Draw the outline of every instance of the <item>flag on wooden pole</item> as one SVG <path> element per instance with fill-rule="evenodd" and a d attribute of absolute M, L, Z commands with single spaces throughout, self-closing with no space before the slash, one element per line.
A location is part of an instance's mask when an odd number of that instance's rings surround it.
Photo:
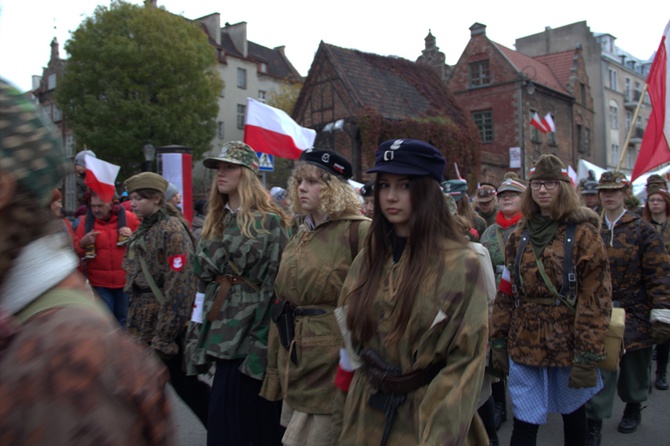
<path fill-rule="evenodd" d="M 670 21 L 665 29 L 658 49 L 656 53 L 648 76 L 646 85 L 652 105 L 652 110 L 645 131 L 638 156 L 632 174 L 631 181 L 660 165 L 670 161 L 670 113 L 666 110 L 670 104 L 668 78 L 670 71 L 668 54 L 670 46 Z"/>

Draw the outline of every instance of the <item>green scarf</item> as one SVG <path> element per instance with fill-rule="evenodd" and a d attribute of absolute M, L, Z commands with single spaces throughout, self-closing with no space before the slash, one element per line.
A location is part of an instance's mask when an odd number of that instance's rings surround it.
<path fill-rule="evenodd" d="M 550 217 L 538 215 L 535 215 L 526 221 L 526 225 L 530 238 L 531 243 L 537 258 L 539 259 L 545 247 L 550 244 L 554 238 L 560 222 L 555 221 Z"/>

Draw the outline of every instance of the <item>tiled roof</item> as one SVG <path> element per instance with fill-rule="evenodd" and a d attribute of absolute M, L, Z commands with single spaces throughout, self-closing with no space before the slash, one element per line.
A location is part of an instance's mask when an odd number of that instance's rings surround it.
<path fill-rule="evenodd" d="M 569 50 L 535 57 L 536 60 L 545 64 L 552 70 L 561 85 L 566 86 L 570 83 L 570 78 L 573 73 L 573 69 L 575 65 L 576 50 Z"/>
<path fill-rule="evenodd" d="M 346 49 L 321 42 L 321 49 L 325 51 L 352 95 L 359 106 L 371 107 L 386 119 L 404 120 L 404 119 L 439 115 L 451 117 L 454 122 L 460 123 L 464 115 L 434 69 L 429 66 L 396 57 L 382 56 L 351 49 Z"/>
<path fill-rule="evenodd" d="M 233 43 L 228 33 L 222 32 L 221 39 L 221 44 L 226 56 L 229 56 L 254 62 L 267 64 L 267 70 L 266 75 L 280 79 L 287 79 L 296 81 L 300 80 L 292 68 L 281 54 L 279 50 L 268 48 L 250 41 L 247 42 L 247 48 L 248 54 L 245 59 L 242 54 Z"/>
<path fill-rule="evenodd" d="M 524 54 L 510 49 L 497 43 L 492 42 L 501 52 L 515 67 L 519 72 L 527 75 L 529 80 L 538 85 L 542 85 L 561 93 L 571 96 L 572 95 L 562 84 L 557 78 L 549 66 L 542 62 Z"/>

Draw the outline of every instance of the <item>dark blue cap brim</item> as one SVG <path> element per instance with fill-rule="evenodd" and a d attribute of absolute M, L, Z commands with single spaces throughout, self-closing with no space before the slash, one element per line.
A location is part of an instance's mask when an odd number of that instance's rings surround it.
<path fill-rule="evenodd" d="M 434 178 L 432 174 L 426 170 L 405 164 L 391 163 L 376 166 L 366 171 L 366 173 L 387 173 L 400 175 L 415 176 L 430 176 Z"/>

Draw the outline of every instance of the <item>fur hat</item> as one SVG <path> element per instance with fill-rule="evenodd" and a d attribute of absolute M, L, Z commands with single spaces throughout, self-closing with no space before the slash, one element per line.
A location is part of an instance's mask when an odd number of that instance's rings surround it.
<path fill-rule="evenodd" d="M 598 183 L 597 190 L 614 189 L 620 189 L 624 188 L 629 185 L 629 183 L 626 177 L 623 173 L 619 172 L 606 171 L 602 174 Z"/>
<path fill-rule="evenodd" d="M 379 172 L 383 172 L 392 174 L 412 176 L 429 176 L 439 182 L 442 180 L 446 164 L 446 160 L 440 151 L 432 145 L 423 141 L 407 139 L 396 139 L 387 141 L 381 144 L 379 148 L 376 152 L 375 166 L 366 173 Z"/>
<path fill-rule="evenodd" d="M 498 194 L 507 191 L 516 192 L 521 194 L 525 192 L 527 185 L 525 181 L 519 178 L 519 177 L 514 171 L 506 173 L 502 182 L 498 188 Z"/>
<path fill-rule="evenodd" d="M 42 119 L 41 114 L 27 96 L 3 79 L 0 79 L 0 169 L 12 173 L 20 186 L 37 198 L 40 203 L 48 205 L 53 193 L 53 189 L 58 186 L 64 177 L 73 170 L 71 163 L 66 161 L 62 148 L 54 128 Z"/>
<path fill-rule="evenodd" d="M 553 154 L 546 154 L 540 156 L 534 166 L 530 171 L 530 180 L 556 180 L 570 183 L 570 179 L 567 169 L 561 160 Z"/>
<path fill-rule="evenodd" d="M 124 184 L 129 194 L 137 190 L 144 189 L 153 189 L 165 194 L 168 187 L 168 181 L 158 174 L 151 172 L 143 172 L 127 179 Z"/>
<path fill-rule="evenodd" d="M 203 160 L 203 165 L 207 168 L 214 169 L 218 169 L 219 162 L 227 162 L 233 164 L 240 165 L 251 169 L 254 173 L 258 172 L 260 162 L 257 154 L 250 146 L 240 141 L 233 141 L 223 145 L 218 154 L 207 158 Z"/>

